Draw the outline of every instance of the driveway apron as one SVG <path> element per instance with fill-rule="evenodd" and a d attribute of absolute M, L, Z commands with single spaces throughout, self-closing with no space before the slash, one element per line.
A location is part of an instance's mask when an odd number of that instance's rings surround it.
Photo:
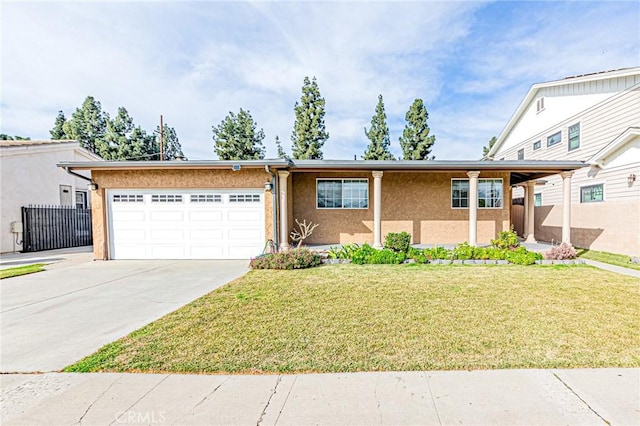
<path fill-rule="evenodd" d="M 102 346 L 135 330 L 246 273 L 248 261 L 208 260 L 146 261 L 107 261 L 88 262 L 4 280 L 0 284 L 0 325 L 1 329 L 0 372 L 22 372 L 57 371 L 94 352 Z"/>

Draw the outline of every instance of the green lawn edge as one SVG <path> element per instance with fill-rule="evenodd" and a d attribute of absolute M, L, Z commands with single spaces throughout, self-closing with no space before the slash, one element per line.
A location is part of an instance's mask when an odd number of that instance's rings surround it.
<path fill-rule="evenodd" d="M 31 265 L 27 265 L 11 268 L 4 269 L 0 270 L 0 279 L 5 279 L 44 271 L 45 264 L 33 264 Z"/>
<path fill-rule="evenodd" d="M 596 261 L 635 270 L 640 270 L 640 264 L 632 262 L 630 256 L 626 255 L 600 251 L 596 251 L 588 249 L 578 249 L 578 257 L 584 259 Z"/>

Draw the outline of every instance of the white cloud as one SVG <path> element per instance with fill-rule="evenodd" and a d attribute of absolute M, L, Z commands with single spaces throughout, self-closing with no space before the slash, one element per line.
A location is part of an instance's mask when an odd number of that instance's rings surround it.
<path fill-rule="evenodd" d="M 324 148 L 325 158 L 350 158 L 361 155 L 367 143 L 362 127 L 368 126 L 380 92 L 384 97 L 395 154 L 406 111 L 415 97 L 423 97 L 430 113 L 430 126 L 437 139 L 434 152 L 439 159 L 477 158 L 489 137 L 498 134 L 532 83 L 571 75 L 638 64 L 637 7 L 630 3 L 530 3 L 420 2 L 270 2 L 28 3 L 9 2 L 2 5 L 2 115 L 0 132 L 46 138 L 59 108 L 69 116 L 87 95 L 94 95 L 112 115 L 119 106 L 125 106 L 138 124 L 151 131 L 163 113 L 166 122 L 175 127 L 188 158 L 213 159 L 212 125 L 217 125 L 230 110 L 248 109 L 265 132 L 268 155 L 275 155 L 275 134 L 288 149 L 293 119 L 293 104 L 299 99 L 303 76 L 316 76 L 327 105 L 326 125 L 331 137 Z"/>

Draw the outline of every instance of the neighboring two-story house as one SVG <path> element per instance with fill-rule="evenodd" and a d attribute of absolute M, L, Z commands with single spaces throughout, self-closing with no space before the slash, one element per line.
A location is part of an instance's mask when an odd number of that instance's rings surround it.
<path fill-rule="evenodd" d="M 55 165 L 62 161 L 101 161 L 100 157 L 81 147 L 77 141 L 67 140 L 9 140 L 0 142 L 1 201 L 0 206 L 0 252 L 22 251 L 22 232 L 14 224 L 22 222 L 21 208 L 30 205 L 53 205 L 74 206 L 78 208 L 90 208 L 90 198 L 86 180 L 72 175 Z M 91 173 L 84 173 L 89 178 Z"/>
<path fill-rule="evenodd" d="M 631 255 L 640 255 L 640 67 L 577 76 L 533 85 L 500 135 L 488 155 L 489 160 L 574 160 L 586 162 L 588 166 L 576 171 L 572 177 L 571 204 L 571 243 L 579 247 Z M 526 228 L 520 230 L 530 240 L 561 241 L 563 192 L 561 176 L 556 175 L 513 189 L 512 198 L 524 197 L 527 203 L 534 202 L 534 210 L 533 233 Z"/>

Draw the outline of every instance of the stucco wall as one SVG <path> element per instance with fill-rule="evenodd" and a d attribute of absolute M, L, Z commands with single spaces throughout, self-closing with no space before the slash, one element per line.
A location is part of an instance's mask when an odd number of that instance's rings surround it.
<path fill-rule="evenodd" d="M 93 178 L 100 188 L 92 194 L 93 204 L 92 208 L 94 247 L 94 259 L 108 259 L 107 242 L 107 225 L 105 210 L 106 206 L 105 189 L 151 189 L 155 188 L 206 189 L 218 189 L 231 188 L 254 189 L 263 188 L 266 181 L 271 180 L 271 176 L 262 169 L 252 169 L 244 168 L 240 171 L 224 170 L 147 170 L 93 171 Z M 271 192 L 265 191 L 265 238 L 272 238 L 273 233 L 272 220 L 272 211 L 273 205 Z"/>
<path fill-rule="evenodd" d="M 293 199 L 292 204 L 293 218 L 310 221 L 320 224 L 306 243 L 311 244 L 360 243 L 373 243 L 373 179 L 371 171 L 338 173 L 334 172 L 308 173 L 302 172 L 293 173 L 292 188 Z M 467 178 L 465 173 L 398 172 L 386 171 L 382 179 L 382 239 L 389 232 L 405 231 L 411 233 L 413 244 L 458 243 L 468 240 L 468 209 L 451 209 L 451 178 Z M 365 178 L 369 180 L 369 209 L 316 209 L 316 178 Z M 508 173 L 495 173 L 483 172 L 479 178 L 503 178 L 503 204 L 507 208 L 497 209 L 478 209 L 478 243 L 488 243 L 499 231 L 508 229 L 510 220 L 509 201 Z"/>
<path fill-rule="evenodd" d="M 22 250 L 22 245 L 17 243 L 22 241 L 22 234 L 18 234 L 18 241 L 16 242 L 16 234 L 11 233 L 10 226 L 11 222 L 22 222 L 21 207 L 31 205 L 61 205 L 60 185 L 66 185 L 71 186 L 72 205 L 75 205 L 75 191 L 82 191 L 87 192 L 87 181 L 76 177 L 55 165 L 63 161 L 86 161 L 85 157 L 76 152 L 78 143 L 59 144 L 10 147 L 3 147 L 0 151 L 0 208 L 0 249 L 2 253 Z M 88 172 L 84 175 L 90 176 Z"/>

